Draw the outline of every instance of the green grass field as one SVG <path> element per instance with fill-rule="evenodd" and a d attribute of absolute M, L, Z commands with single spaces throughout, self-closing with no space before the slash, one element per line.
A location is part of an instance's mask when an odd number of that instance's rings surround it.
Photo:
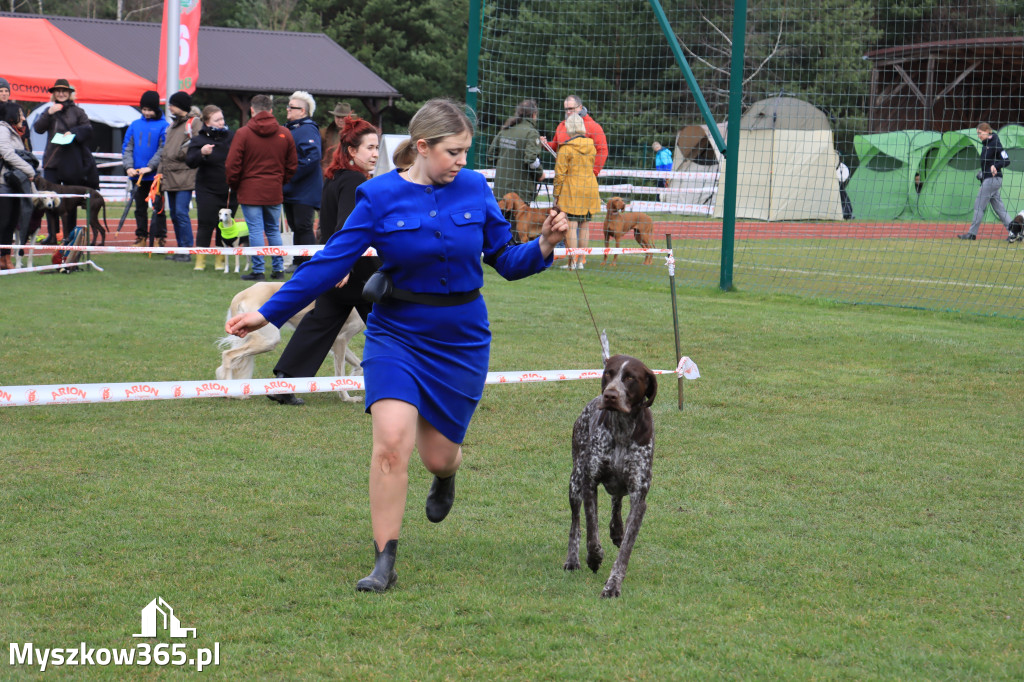
<path fill-rule="evenodd" d="M 968 242 L 952 239 L 849 238 L 759 239 L 744 238 L 735 242 L 733 282 L 736 289 L 767 294 L 788 294 L 860 304 L 870 304 L 1024 318 L 1024 245 L 990 239 Z M 721 239 L 678 239 L 674 240 L 677 278 L 688 285 L 715 287 L 720 282 Z M 653 282 L 664 276 L 664 267 L 652 268 L 639 265 L 640 259 L 631 255 L 619 259 L 625 270 L 615 276 L 639 277 Z M 637 246 L 631 238 L 622 242 L 622 246 Z M 663 238 L 656 240 L 658 248 L 666 246 Z M 818 232 L 821 226 L 807 226 L 810 231 Z M 590 246 L 604 246 L 592 238 Z"/>
<path fill-rule="evenodd" d="M 608 496 L 601 492 L 599 509 L 606 560 L 597 574 L 563 572 L 567 540 L 570 426 L 599 386 L 583 382 L 488 387 L 468 435 L 456 506 L 444 524 L 427 523 L 422 508 L 430 477 L 419 463 L 411 466 L 409 503 L 398 554 L 399 585 L 385 596 L 356 594 L 353 583 L 369 571 L 372 557 L 366 493 L 371 425 L 361 406 L 317 393 L 304 408 L 283 407 L 264 399 L 219 399 L 0 409 L 0 629 L 5 644 L 31 642 L 37 647 L 134 647 L 142 608 L 158 595 L 172 605 L 183 626 L 199 630 L 187 648 L 220 646 L 220 664 L 203 672 L 214 679 L 1006 679 L 1024 678 L 1023 505 L 1024 320 L 850 305 L 753 293 L 737 278 L 738 293 L 691 287 L 678 291 L 684 352 L 700 366 L 702 379 L 686 383 L 686 409 L 677 411 L 674 379 L 665 377 L 654 408 L 658 447 L 647 514 L 619 600 L 598 599 L 616 552 L 607 537 Z M 212 378 L 228 300 L 244 286 L 234 277 L 140 256 L 97 256 L 106 273 L 3 277 L 2 385 Z M 600 352 L 574 274 L 559 269 L 513 284 L 488 274 L 485 288 L 494 334 L 492 370 L 597 368 Z M 608 330 L 613 352 L 628 352 L 663 370 L 675 366 L 670 299 L 665 282 L 630 265 L 597 274 L 591 262 L 582 274 L 598 324 Z M 182 670 L 150 666 L 59 669 L 54 673 L 104 679 L 168 679 Z M 0 678 L 35 678 L 38 668 L 5 663 Z M 277 354 L 260 357 L 256 373 L 268 377 Z"/>

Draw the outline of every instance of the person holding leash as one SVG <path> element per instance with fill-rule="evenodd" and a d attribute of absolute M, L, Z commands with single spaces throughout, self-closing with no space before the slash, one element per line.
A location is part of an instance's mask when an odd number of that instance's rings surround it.
<path fill-rule="evenodd" d="M 1009 157 L 996 134 L 988 123 L 983 122 L 978 125 L 977 134 L 982 143 L 981 161 L 981 169 L 977 175 L 981 185 L 974 207 L 974 218 L 968 232 L 958 235 L 958 239 L 971 240 L 976 239 L 985 211 L 990 203 L 997 217 L 1008 232 L 1011 219 L 1007 214 L 1000 195 L 1003 175 L 1001 170 L 1010 164 Z"/>
<path fill-rule="evenodd" d="M 373 571 L 355 585 L 358 591 L 384 592 L 394 584 L 397 544 L 408 493 L 408 465 L 414 446 L 434 479 L 426 500 L 427 519 L 436 524 L 444 519 L 454 503 L 454 478 L 463 458 L 461 444 L 483 390 L 489 361 L 490 333 L 486 307 L 479 291 L 484 281 L 480 258 L 508 280 L 520 279 L 549 267 L 553 250 L 568 227 L 565 215 L 551 210 L 539 239 L 517 246 L 483 175 L 463 169 L 475 130 L 460 104 L 444 99 L 428 100 L 409 122 L 409 138 L 394 153 L 396 169 L 359 186 L 356 205 L 342 229 L 259 310 L 232 317 L 225 325 L 226 332 L 243 337 L 269 323 L 281 326 L 290 316 L 346 276 L 369 245 L 375 247 L 384 265 L 368 283 L 366 292 L 375 302 L 367 323 L 363 360 L 366 385 L 366 410 L 371 413 L 373 433 L 369 488 L 375 559 Z"/>
<path fill-rule="evenodd" d="M 315 376 L 354 307 L 365 324 L 373 305 L 362 298 L 362 290 L 369 278 L 381 266 L 380 258 L 373 256 L 358 259 L 350 274 L 340 282 L 317 297 L 315 307 L 301 320 L 273 370 L 276 378 L 307 377 Z M 325 244 L 330 237 L 341 228 L 355 207 L 357 188 L 369 179 L 377 161 L 379 148 L 379 132 L 368 122 L 353 115 L 343 120 L 333 161 L 323 172 L 326 183 L 322 192 L 320 226 L 320 243 Z M 293 393 L 277 394 L 269 393 L 267 397 L 276 402 L 288 405 L 304 405 L 304 401 Z"/>
<path fill-rule="evenodd" d="M 197 226 L 196 247 L 209 248 L 213 236 L 216 247 L 224 247 L 225 243 L 217 227 L 220 209 L 229 208 L 233 217 L 238 204 L 237 197 L 231 196 L 227 184 L 225 165 L 233 136 L 232 132 L 225 122 L 223 112 L 218 106 L 210 104 L 204 107 L 201 114 L 203 127 L 193 136 L 186 151 L 185 162 L 191 168 L 196 169 L 195 182 L 195 196 L 197 208 Z M 194 270 L 205 270 L 205 255 L 198 254 Z M 225 256 L 219 254 L 215 260 L 215 269 L 223 269 Z"/>
<path fill-rule="evenodd" d="M 166 242 L 166 215 L 160 208 L 154 209 L 152 226 L 150 226 L 147 202 L 160 160 L 159 151 L 163 145 L 168 124 L 160 107 L 159 94 L 155 91 L 145 91 L 140 99 L 141 117 L 130 124 L 124 138 L 122 149 L 123 164 L 127 176 L 135 181 L 134 197 L 136 229 L 134 247 L 146 247 L 151 232 L 157 246 L 164 247 Z"/>

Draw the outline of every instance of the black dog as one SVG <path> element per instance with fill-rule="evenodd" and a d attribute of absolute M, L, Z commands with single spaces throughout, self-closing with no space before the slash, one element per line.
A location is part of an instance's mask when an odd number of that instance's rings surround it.
<path fill-rule="evenodd" d="M 1018 241 L 1024 241 L 1024 211 L 1021 211 L 1018 215 L 1013 218 L 1008 226 L 1009 234 L 1007 241 L 1011 243 Z"/>
<path fill-rule="evenodd" d="M 43 192 L 59 194 L 74 194 L 83 195 L 88 194 L 90 198 L 87 203 L 86 198 L 61 198 L 55 207 L 43 209 L 46 214 L 54 220 L 60 219 L 66 237 L 74 227 L 73 221 L 79 207 L 89 206 L 88 226 L 92 229 L 92 238 L 89 245 L 104 245 L 106 230 L 105 225 L 107 218 L 105 210 L 105 201 L 98 191 L 90 187 L 82 186 L 55 184 L 38 175 L 34 181 L 38 192 Z M 103 213 L 103 223 L 98 219 L 101 209 Z M 100 243 L 95 242 L 100 238 Z"/>
<path fill-rule="evenodd" d="M 587 528 L 587 565 L 596 572 L 604 557 L 598 535 L 597 506 L 597 486 L 602 483 L 612 498 L 611 540 L 620 550 L 602 593 L 601 597 L 619 597 L 629 558 L 646 510 L 646 496 L 651 482 L 654 445 L 653 419 L 650 407 L 657 393 L 657 382 L 654 373 L 642 362 L 629 356 L 615 355 L 606 362 L 602 382 L 602 394 L 587 405 L 574 425 L 572 444 L 573 467 L 569 494 L 572 517 L 565 570 L 579 570 L 580 506 L 584 505 Z M 630 509 L 624 528 L 621 516 L 622 497 L 629 495 Z"/>

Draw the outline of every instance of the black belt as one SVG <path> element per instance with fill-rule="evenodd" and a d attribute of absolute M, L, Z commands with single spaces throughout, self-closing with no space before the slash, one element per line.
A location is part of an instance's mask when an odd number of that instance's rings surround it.
<path fill-rule="evenodd" d="M 441 307 L 446 307 L 460 305 L 473 301 L 480 297 L 480 290 L 476 289 L 466 292 L 450 294 L 430 294 L 410 292 L 396 287 L 391 291 L 390 298 L 402 301 Z"/>

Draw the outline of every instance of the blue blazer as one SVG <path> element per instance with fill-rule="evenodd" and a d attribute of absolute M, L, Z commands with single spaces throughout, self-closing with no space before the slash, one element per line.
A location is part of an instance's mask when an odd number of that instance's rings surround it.
<path fill-rule="evenodd" d="M 279 328 L 295 313 L 342 279 L 368 247 L 374 247 L 383 263 L 381 270 L 390 273 L 395 287 L 418 293 L 447 294 L 466 292 L 483 287 L 482 258 L 507 280 L 519 279 L 543 270 L 551 264 L 553 257 L 542 258 L 539 240 L 510 246 L 511 232 L 484 177 L 475 171 L 462 169 L 450 184 L 425 186 L 406 181 L 394 170 L 363 183 L 357 190 L 356 206 L 342 228 L 329 239 L 324 249 L 298 268 L 293 276 L 260 310 L 267 320 Z"/>

